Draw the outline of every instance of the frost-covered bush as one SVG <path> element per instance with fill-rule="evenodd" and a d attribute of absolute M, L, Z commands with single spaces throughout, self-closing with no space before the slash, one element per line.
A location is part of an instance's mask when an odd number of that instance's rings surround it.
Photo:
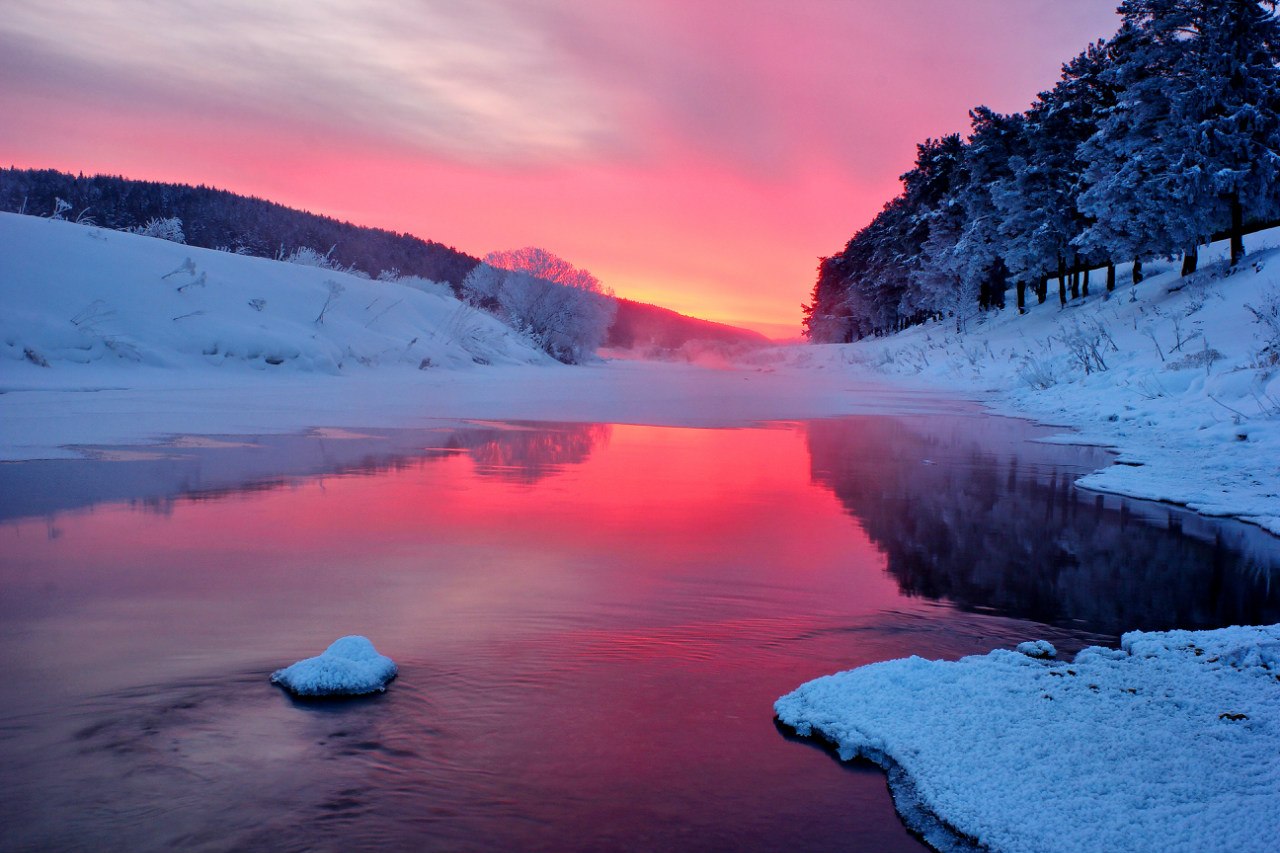
<path fill-rule="evenodd" d="M 1018 378 L 1028 387 L 1038 390 L 1044 390 L 1052 387 L 1057 384 L 1057 377 L 1052 363 L 1049 359 L 1031 354 L 1027 354 L 1022 359 L 1017 369 Z"/>
<path fill-rule="evenodd" d="M 331 247 L 327 253 L 322 253 L 315 249 L 307 246 L 300 246 L 287 254 L 281 253 L 280 260 L 297 265 L 315 267 L 325 269 L 337 269 L 338 265 L 332 258 L 332 254 L 337 246 Z"/>
<path fill-rule="evenodd" d="M 307 246 L 300 246 L 286 254 L 282 248 L 275 259 L 289 263 L 337 271 L 365 279 L 372 278 L 369 274 L 353 266 L 344 266 L 332 257 L 337 245 L 330 247 L 327 253 L 322 253 L 315 249 Z"/>
<path fill-rule="evenodd" d="M 592 354 L 603 342 L 616 314 L 617 303 L 588 271 L 577 269 L 544 251 L 532 248 L 492 254 L 466 276 L 462 284 L 463 296 L 473 305 L 493 312 L 514 328 L 528 336 L 541 349 L 563 363 L 579 363 Z M 524 269 L 507 268 L 506 264 L 528 266 Z M 538 273 L 558 279 L 543 278 Z"/>
<path fill-rule="evenodd" d="M 177 217 L 153 217 L 144 224 L 127 229 L 131 233 L 162 239 L 177 243 L 186 244 L 186 239 L 183 229 L 183 221 Z"/>
<path fill-rule="evenodd" d="M 1255 354 L 1254 363 L 1261 368 L 1274 368 L 1280 361 L 1280 289 L 1273 287 L 1264 293 L 1258 305 L 1246 304 L 1246 309 L 1250 311 L 1258 328 L 1259 349 Z"/>

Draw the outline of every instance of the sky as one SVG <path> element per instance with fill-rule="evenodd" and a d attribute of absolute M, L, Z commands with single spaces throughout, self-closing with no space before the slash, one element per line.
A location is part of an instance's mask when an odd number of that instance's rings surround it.
<path fill-rule="evenodd" d="M 535 244 L 590 270 L 619 295 L 783 337 L 796 335 L 819 257 L 834 253 L 898 191 L 898 176 L 911 166 L 917 141 L 968 129 L 968 109 L 981 103 L 1002 111 L 1021 110 L 1056 81 L 1062 62 L 1116 29 L 1115 0 L 723 0 L 271 0 L 9 0 L 0 26 L 0 163 L 211 185 L 356 222 L 416 234 L 476 255 Z"/>

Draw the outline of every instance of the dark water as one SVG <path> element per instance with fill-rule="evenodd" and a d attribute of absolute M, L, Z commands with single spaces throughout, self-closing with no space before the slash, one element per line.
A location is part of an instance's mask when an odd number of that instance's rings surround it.
<path fill-rule="evenodd" d="M 823 752 L 781 736 L 770 719 L 773 699 L 813 676 L 907 654 L 950 658 L 1043 636 L 1069 651 L 1128 630 L 1280 621 L 1276 540 L 1244 525 L 1216 524 L 1173 509 L 1075 491 L 1071 479 L 1108 461 L 1104 452 L 1029 442 L 1041 432 L 1020 422 L 963 414 L 838 419 L 725 431 L 599 425 L 453 424 L 430 430 L 203 441 L 144 452 L 101 450 L 96 461 L 0 465 L 0 850 L 921 850 L 897 820 L 879 770 L 838 764 Z M 402 668 L 385 696 L 341 703 L 297 704 L 266 682 L 268 673 L 349 633 L 365 633 Z"/>

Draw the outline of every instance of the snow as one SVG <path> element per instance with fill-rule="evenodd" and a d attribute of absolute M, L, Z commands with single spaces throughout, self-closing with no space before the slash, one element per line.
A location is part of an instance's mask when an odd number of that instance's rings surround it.
<path fill-rule="evenodd" d="M 777 718 L 803 735 L 819 735 L 834 744 L 842 760 L 862 756 L 888 768 L 898 807 L 909 824 L 939 850 L 972 849 L 977 844 L 1006 853 L 1092 850 L 1222 852 L 1271 851 L 1280 835 L 1280 662 L 1280 626 L 1125 634 L 1118 649 L 1088 647 L 1069 664 L 1002 650 L 954 661 L 928 661 L 917 657 L 878 663 L 808 682 L 775 703 Z"/>
<path fill-rule="evenodd" d="M 1037 306 L 1032 295 L 1026 316 L 1011 307 L 970 321 L 962 334 L 953 320 L 930 323 L 891 336 L 849 344 L 812 346 L 782 354 L 786 364 L 840 370 L 863 381 L 889 377 L 904 387 L 925 388 L 981 399 L 997 411 L 1074 429 L 1060 440 L 1117 448 L 1120 462 L 1078 481 L 1084 488 L 1184 505 L 1207 515 L 1239 517 L 1280 535 L 1280 372 L 1275 348 L 1267 349 L 1268 334 L 1249 309 L 1280 301 L 1280 228 L 1245 237 L 1249 253 L 1234 272 L 1227 269 L 1225 243 L 1200 251 L 1201 271 L 1182 278 L 1177 260 L 1146 264 L 1147 279 L 1132 288 L 1127 265 L 1117 268 L 1117 289 L 1107 297 L 1102 270 L 1093 271 L 1090 297 L 1059 307 L 1053 281 L 1048 302 Z M 1096 345 L 1106 369 L 1092 365 L 1088 374 L 1072 347 Z"/>
<path fill-rule="evenodd" d="M 1052 644 L 1044 640 L 1035 640 L 1021 643 L 1017 645 L 1015 650 L 1019 653 L 1034 658 L 1053 658 L 1057 656 L 1057 650 Z"/>
<path fill-rule="evenodd" d="M 122 367 L 179 369 L 196 374 L 212 371 L 315 372 L 334 374 L 346 369 L 392 365 L 421 368 L 546 362 L 547 358 L 497 320 L 450 297 L 399 284 L 364 279 L 343 272 L 201 249 L 144 236 L 13 214 L 0 214 L 0 257 L 5 258 L 0 293 L 7 310 L 0 316 L 0 360 L 7 378 L 19 362 L 56 369 L 83 364 L 118 373 Z"/>
<path fill-rule="evenodd" d="M 767 364 L 722 370 L 674 363 L 615 361 L 567 367 L 551 360 L 511 329 L 436 289 L 362 279 L 339 272 L 195 248 L 158 239 L 33 217 L 0 213 L 0 424 L 0 460 L 79 457 L 79 446 L 141 444 L 194 435 L 244 435 L 300 431 L 320 427 L 420 427 L 440 419 L 513 419 L 693 426 L 738 426 L 761 421 L 857 413 L 956 410 L 953 393 L 897 391 L 881 380 L 858 381 L 839 371 Z M 342 285 L 320 323 L 315 321 L 330 293 L 329 281 Z"/>
<path fill-rule="evenodd" d="M 351 635 L 336 640 L 320 655 L 302 660 L 274 672 L 270 678 L 272 683 L 281 685 L 297 696 L 326 696 L 359 695 L 385 691 L 387 684 L 397 675 L 397 666 L 391 659 L 378 653 L 372 643 L 365 636 Z"/>

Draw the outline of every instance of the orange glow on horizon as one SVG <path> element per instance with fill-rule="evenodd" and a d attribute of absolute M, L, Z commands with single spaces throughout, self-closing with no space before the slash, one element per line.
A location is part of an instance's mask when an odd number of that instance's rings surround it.
<path fill-rule="evenodd" d="M 726 5 L 653 0 L 596 6 L 568 3 L 415 4 L 411 10 L 340 0 L 291 15 L 243 4 L 210 27 L 197 10 L 133 0 L 112 3 L 51 1 L 13 8 L 0 22 L 0 145 L 12 165 L 214 186 L 366 225 L 415 234 L 478 256 L 496 250 L 538 245 L 595 274 L 618 295 L 783 337 L 799 332 L 800 304 L 809 298 L 819 257 L 832 254 L 893 195 L 920 139 L 965 129 L 974 103 L 1008 111 L 1023 109 L 1076 50 L 1115 29 L 1114 0 L 1087 0 L 1047 6 L 985 0 L 920 9 L 862 2 Z M 362 61 L 334 66 L 336 43 Z M 289 20 L 288 38 L 274 30 Z"/>

